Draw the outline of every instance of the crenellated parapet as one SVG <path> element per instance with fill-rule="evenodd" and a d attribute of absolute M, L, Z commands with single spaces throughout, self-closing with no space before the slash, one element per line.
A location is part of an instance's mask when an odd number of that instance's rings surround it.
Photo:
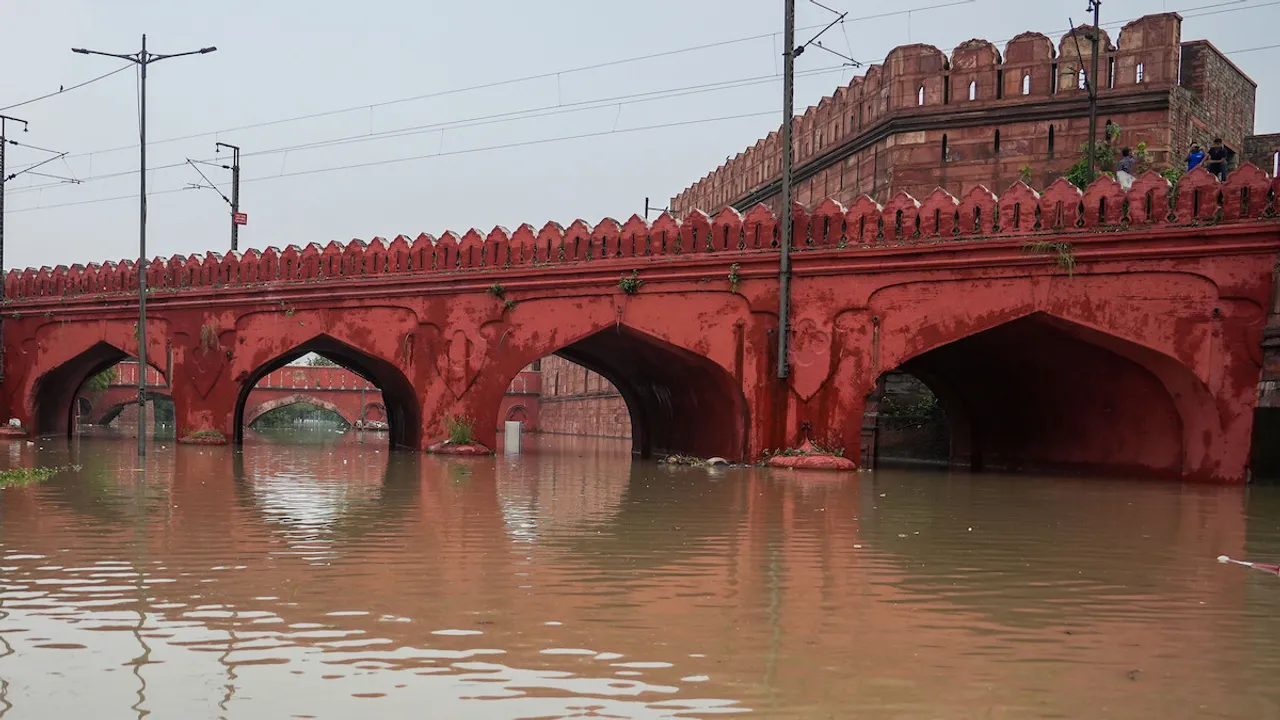
<path fill-rule="evenodd" d="M 287 247 L 153 259 L 147 267 L 147 284 L 156 294 L 193 289 L 393 275 L 467 273 L 635 260 L 663 261 L 719 253 L 777 253 L 779 218 L 760 204 L 744 214 L 727 208 L 712 217 L 697 210 L 680 218 L 665 213 L 649 223 L 636 215 L 623 223 L 607 218 L 594 225 L 578 219 L 567 227 L 549 221 L 539 229 L 525 223 L 513 232 L 500 227 L 487 232 L 416 236 Z M 857 253 L 888 244 L 932 244 L 1011 236 L 1093 234 L 1200 225 L 1249 222 L 1276 217 L 1280 182 L 1250 164 L 1232 172 L 1224 183 L 1199 167 L 1174 186 L 1156 172 L 1144 173 L 1126 193 L 1115 180 L 1103 176 L 1083 191 L 1061 178 L 1040 193 L 1019 182 L 998 195 L 980 186 L 958 198 L 940 188 L 922 200 L 900 192 L 883 205 L 864 195 L 847 207 L 829 198 L 808 209 L 797 204 L 793 211 L 795 247 L 798 251 L 828 249 Z M 137 292 L 136 263 L 124 261 L 12 270 L 5 277 L 7 302 L 30 298 L 105 295 Z"/>
<path fill-rule="evenodd" d="M 1021 33 L 1001 46 L 984 39 L 965 40 L 948 52 L 932 45 L 914 44 L 894 48 L 885 59 L 797 116 L 792 125 L 799 198 L 821 198 L 841 189 L 844 201 L 866 192 L 882 202 L 899 190 L 923 194 L 936 183 L 959 195 L 981 182 L 989 187 L 1008 185 L 1027 167 L 1037 182 L 1046 184 L 1078 158 L 1087 135 L 1088 95 L 1082 81 L 1091 64 L 1091 26 L 1083 25 L 1054 38 L 1035 32 Z M 1206 143 L 1214 135 L 1222 135 L 1233 148 L 1252 132 L 1253 96 L 1249 80 L 1205 41 L 1181 42 L 1181 18 L 1174 12 L 1146 16 L 1125 25 L 1117 35 L 1100 32 L 1097 85 L 1102 123 L 1110 119 L 1122 128 L 1121 142 L 1133 146 L 1143 143 L 1161 168 L 1178 164 L 1192 141 Z M 777 195 L 781 161 L 778 133 L 772 133 L 673 197 L 671 207 L 681 213 L 695 208 L 713 212 L 727 205 L 742 208 Z"/>

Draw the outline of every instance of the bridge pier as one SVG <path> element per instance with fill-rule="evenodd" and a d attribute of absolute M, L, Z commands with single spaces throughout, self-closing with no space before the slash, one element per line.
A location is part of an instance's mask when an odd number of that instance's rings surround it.
<path fill-rule="evenodd" d="M 218 332 L 218 325 L 202 315 L 196 317 L 180 316 L 180 322 L 175 322 L 171 338 L 171 369 L 169 381 L 175 416 L 175 436 L 179 443 L 226 444 L 235 437 L 235 403 L 241 387 L 230 371 L 233 349 L 234 332 Z"/>

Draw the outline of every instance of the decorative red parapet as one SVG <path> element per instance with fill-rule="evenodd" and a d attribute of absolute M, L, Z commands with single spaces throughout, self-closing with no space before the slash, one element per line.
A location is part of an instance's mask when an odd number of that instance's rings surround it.
<path fill-rule="evenodd" d="M 681 220 L 664 213 L 650 223 L 634 215 L 623 224 L 607 217 L 595 226 L 579 219 L 566 229 L 551 221 L 538 230 L 523 224 L 513 233 L 499 227 L 484 234 L 472 229 L 460 237 L 447 231 L 438 240 L 425 233 L 412 240 L 400 235 L 389 243 L 382 239 L 289 247 L 152 260 L 146 267 L 148 285 L 158 291 L 392 274 L 480 271 L 525 266 L 742 252 L 776 252 L 779 245 L 779 219 L 766 207 L 760 204 L 743 214 L 727 208 L 712 218 L 697 210 Z M 1018 181 L 999 196 L 978 185 L 958 199 L 940 188 L 921 201 L 899 192 L 884 206 L 863 195 L 847 209 L 831 199 L 823 199 L 810 211 L 797 203 L 792 209 L 793 247 L 798 251 L 836 250 L 855 254 L 877 245 L 943 242 L 1046 233 L 1061 234 L 1253 221 L 1276 215 L 1280 182 L 1249 163 L 1232 172 L 1225 183 L 1199 167 L 1183 177 L 1176 187 L 1153 170 L 1141 175 L 1126 193 L 1113 178 L 1101 177 L 1083 192 L 1061 177 L 1040 193 Z M 138 267 L 130 259 L 122 262 L 9 270 L 4 282 L 7 298 L 48 297 L 136 292 Z"/>

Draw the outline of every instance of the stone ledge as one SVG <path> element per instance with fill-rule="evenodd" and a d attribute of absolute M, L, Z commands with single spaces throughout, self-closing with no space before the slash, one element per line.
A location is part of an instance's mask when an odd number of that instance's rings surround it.
<path fill-rule="evenodd" d="M 475 444 L 456 445 L 446 442 L 440 442 L 432 445 L 426 448 L 425 452 L 430 454 L 464 456 L 483 456 L 492 455 L 493 451 L 483 445 Z"/>
<path fill-rule="evenodd" d="M 773 456 L 766 461 L 765 465 L 772 468 L 791 469 L 823 470 L 845 472 L 853 472 L 857 470 L 856 464 L 850 459 L 822 451 L 810 442 L 806 441 L 795 454 Z"/>

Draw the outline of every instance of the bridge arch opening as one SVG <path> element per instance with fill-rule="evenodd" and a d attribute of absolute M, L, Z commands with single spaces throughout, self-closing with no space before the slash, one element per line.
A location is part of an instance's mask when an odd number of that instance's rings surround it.
<path fill-rule="evenodd" d="M 393 365 L 326 335 L 320 335 L 259 366 L 242 384 L 235 407 L 234 424 L 236 445 L 244 442 L 245 428 L 270 411 L 302 403 L 335 413 L 351 426 L 356 426 L 363 416 L 380 415 L 379 426 L 386 428 L 389 443 L 393 446 L 415 448 L 419 445 L 421 432 L 420 410 L 416 395 L 408 379 Z"/>
<path fill-rule="evenodd" d="M 676 454 L 740 459 L 746 456 L 746 403 L 738 383 L 723 368 L 707 358 L 626 326 L 603 329 L 555 351 L 539 364 L 543 400 L 537 414 L 544 432 L 552 425 L 553 404 L 562 404 L 558 412 L 573 419 L 578 429 L 565 433 L 630 438 L 633 456 L 648 457 Z"/>
<path fill-rule="evenodd" d="M 864 427 L 876 429 L 871 447 L 882 453 L 888 440 L 898 460 L 939 461 L 938 432 L 946 432 L 946 459 L 952 468 L 969 470 L 1106 475 L 1179 476 L 1184 464 L 1184 414 L 1168 382 L 1195 382 L 1190 370 L 1167 358 L 1158 363 L 1153 352 L 1121 339 L 1037 312 L 910 357 L 882 380 L 870 399 Z M 934 432 L 894 438 L 894 405 L 912 409 L 898 414 L 927 426 L 932 423 Z M 893 440 L 912 440 L 915 447 L 893 446 Z M 880 415 L 888 403 L 889 417 Z"/>
<path fill-rule="evenodd" d="M 33 387 L 32 428 L 37 435 L 59 435 L 70 436 L 87 426 L 109 424 L 130 408 L 137 408 L 137 360 L 123 350 L 106 342 L 99 342 L 39 377 Z M 148 388 L 149 421 L 156 430 L 164 426 L 165 409 L 160 406 L 167 403 L 168 418 L 172 419 L 172 403 L 167 393 L 166 381 L 159 368 L 149 363 L 147 384 Z"/>
<path fill-rule="evenodd" d="M 884 373 L 879 379 L 875 389 L 868 398 L 864 428 L 871 432 L 869 445 L 863 449 L 863 465 L 869 467 L 946 467 L 950 461 L 953 430 L 943 405 L 927 383 L 914 375 L 900 370 Z"/>
<path fill-rule="evenodd" d="M 1262 406 L 1255 409 L 1251 447 L 1250 468 L 1250 482 L 1273 484 L 1280 484 L 1280 407 L 1272 406 Z"/>
<path fill-rule="evenodd" d="M 248 409 L 244 419 L 246 426 L 254 428 L 263 427 L 283 427 L 297 424 L 297 421 L 317 418 L 345 429 L 356 425 L 358 418 L 349 418 L 342 407 L 318 397 L 302 392 L 267 401 Z"/>

